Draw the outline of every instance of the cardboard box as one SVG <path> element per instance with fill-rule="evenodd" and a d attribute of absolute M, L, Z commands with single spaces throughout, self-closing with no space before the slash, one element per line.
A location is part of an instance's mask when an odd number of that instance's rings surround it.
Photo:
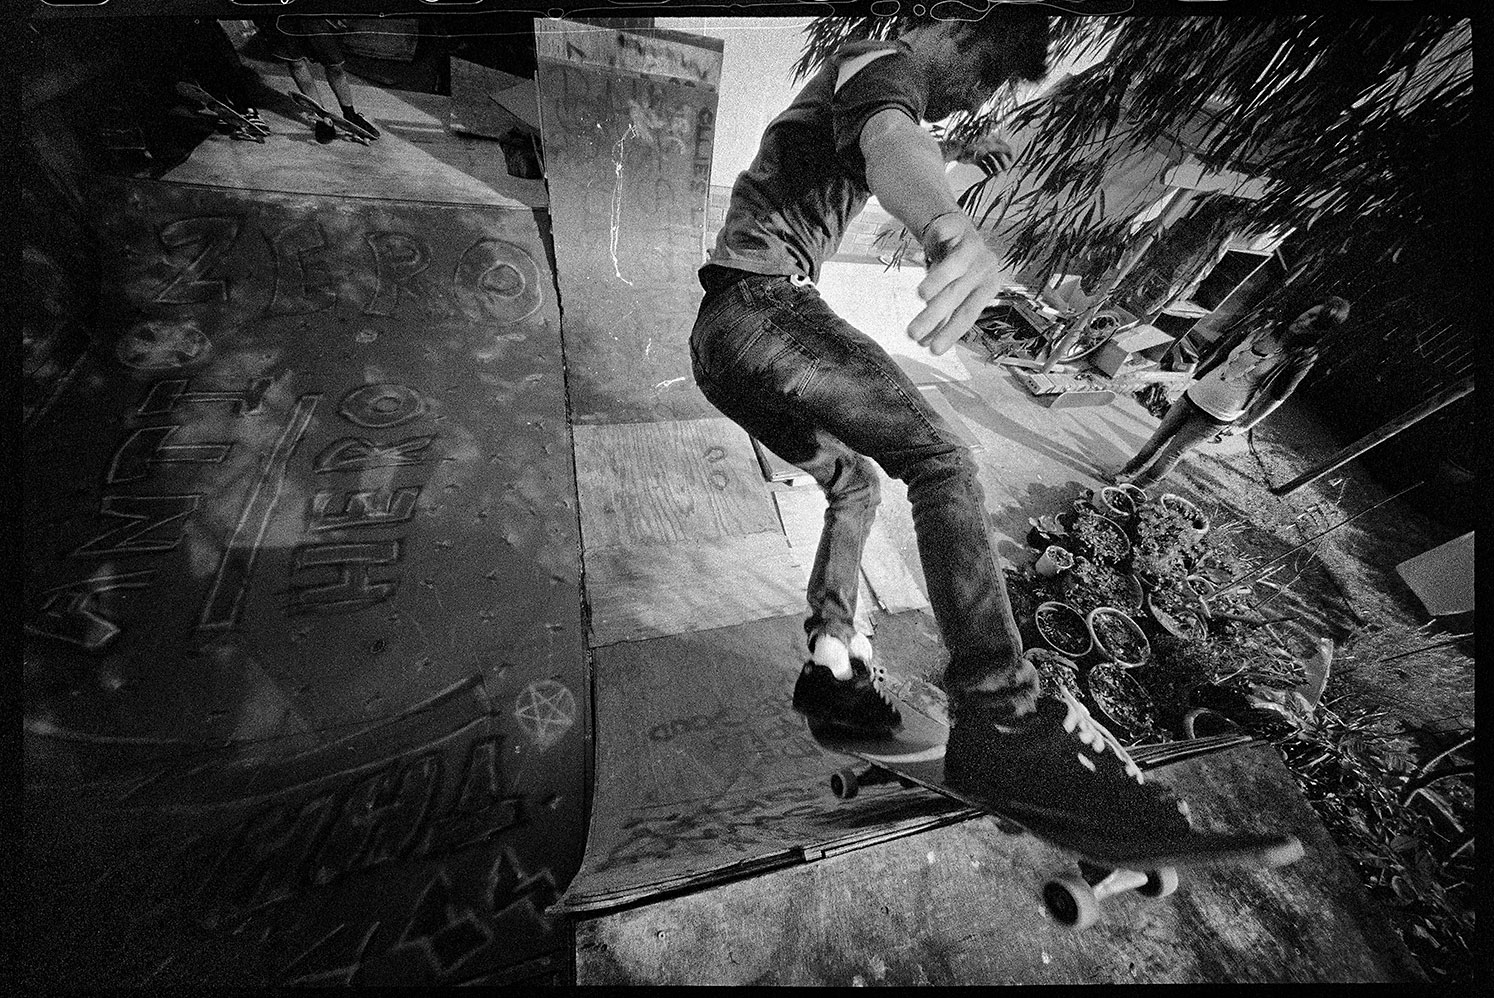
<path fill-rule="evenodd" d="M 1173 338 L 1169 334 L 1150 325 L 1140 325 L 1116 335 L 1091 356 L 1091 364 L 1112 378 L 1141 352 L 1163 344 L 1171 343 Z"/>

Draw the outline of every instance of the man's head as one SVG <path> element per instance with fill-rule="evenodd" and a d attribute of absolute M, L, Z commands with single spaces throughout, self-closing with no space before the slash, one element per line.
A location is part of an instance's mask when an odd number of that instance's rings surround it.
<path fill-rule="evenodd" d="M 975 113 L 1001 87 L 1017 81 L 1037 82 L 1046 75 L 1049 34 L 1049 18 L 1024 4 L 1002 3 L 978 20 L 928 21 L 903 36 L 924 64 L 931 84 L 927 118 L 934 122 L 960 111 Z"/>

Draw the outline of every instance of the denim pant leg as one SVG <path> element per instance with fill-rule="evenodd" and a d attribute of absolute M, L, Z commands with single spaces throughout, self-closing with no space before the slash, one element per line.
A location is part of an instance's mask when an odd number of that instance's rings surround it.
<path fill-rule="evenodd" d="M 1132 482 L 1146 489 L 1168 475 L 1190 450 L 1216 433 L 1224 425 L 1206 415 L 1184 397 L 1180 397 L 1169 410 L 1158 430 L 1128 466 L 1142 467 L 1151 464 L 1138 474 Z"/>
<path fill-rule="evenodd" d="M 987 522 L 983 494 L 970 453 L 881 347 L 836 315 L 811 288 L 796 288 L 783 281 L 748 279 L 705 301 L 692 338 L 698 379 L 711 401 L 772 447 L 773 431 L 767 424 L 785 415 L 873 460 L 908 485 L 919 549 L 933 611 L 951 659 L 945 679 L 956 708 L 977 704 L 1001 718 L 1029 710 L 1039 690 L 1036 672 L 1021 656 L 1021 645 Z M 868 516 L 854 545 L 823 537 L 820 552 L 830 563 L 855 551 L 857 563 L 826 570 L 854 581 Z M 827 516 L 827 529 L 839 522 Z"/>

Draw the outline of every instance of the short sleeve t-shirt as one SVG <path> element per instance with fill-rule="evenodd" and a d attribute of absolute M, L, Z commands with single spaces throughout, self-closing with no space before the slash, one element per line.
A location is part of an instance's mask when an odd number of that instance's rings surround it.
<path fill-rule="evenodd" d="M 708 262 L 760 274 L 818 276 L 821 264 L 836 252 L 848 225 L 870 198 L 859 142 L 861 132 L 869 118 L 888 107 L 904 111 L 916 122 L 922 121 L 928 99 L 927 86 L 904 42 L 874 41 L 850 44 L 837 51 L 803 89 L 787 109 L 767 126 L 756 157 L 735 183 L 725 220 Z M 835 86 L 842 64 L 879 50 L 890 52 L 859 69 L 837 92 Z"/>
<path fill-rule="evenodd" d="M 1278 354 L 1262 357 L 1253 351 L 1253 340 L 1248 338 L 1231 351 L 1226 361 L 1218 365 L 1188 388 L 1186 393 L 1190 401 L 1218 420 L 1232 422 L 1243 415 L 1257 386 L 1282 359 Z"/>

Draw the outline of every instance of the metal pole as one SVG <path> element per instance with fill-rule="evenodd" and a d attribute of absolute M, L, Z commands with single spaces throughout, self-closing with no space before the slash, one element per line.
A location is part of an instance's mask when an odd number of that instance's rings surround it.
<path fill-rule="evenodd" d="M 1444 390 L 1425 403 L 1408 412 L 1380 429 L 1347 446 L 1328 459 L 1325 463 L 1280 486 L 1274 487 L 1269 491 L 1279 497 L 1285 496 L 1305 485 L 1333 471 L 1417 422 L 1443 408 L 1473 391 L 1474 387 L 1473 377 L 1469 376 L 1462 381 Z"/>

